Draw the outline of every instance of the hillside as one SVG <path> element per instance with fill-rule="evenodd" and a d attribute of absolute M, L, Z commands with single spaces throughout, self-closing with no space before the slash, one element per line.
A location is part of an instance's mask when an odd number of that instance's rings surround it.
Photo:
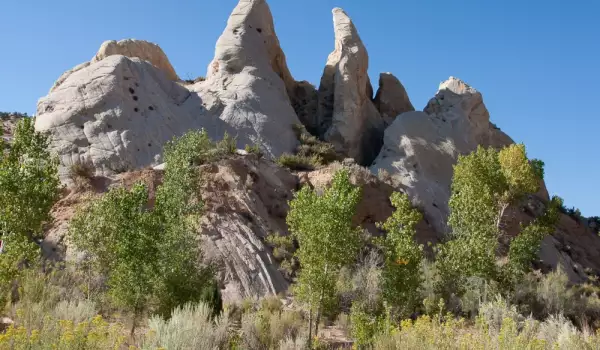
<path fill-rule="evenodd" d="M 326 281 L 327 289 L 338 288 L 344 271 L 353 275 L 347 283 L 353 286 L 335 296 L 338 311 L 323 310 L 324 336 L 339 346 L 349 343 L 349 331 L 330 319 L 343 315 L 377 315 L 371 323 L 384 322 L 381 299 L 389 297 L 375 281 L 386 263 L 385 237 L 392 237 L 393 224 L 383 225 L 403 208 L 394 200 L 394 193 L 408 196 L 411 223 L 396 226 L 415 227 L 414 241 L 423 245 L 423 269 L 434 263 L 440 252 L 437 248 L 460 236 L 448 223 L 452 207 L 449 202 L 458 195 L 454 186 L 456 165 L 478 152 L 478 146 L 501 153 L 516 143 L 493 123 L 481 92 L 454 76 L 442 82 L 423 110 L 415 109 L 400 79 L 385 71 L 374 88 L 368 76 L 369 57 L 358 30 L 346 12 L 333 9 L 334 47 L 323 69 L 319 87 L 294 79 L 273 25 L 273 18 L 265 0 L 240 0 L 217 43 L 205 77 L 188 82 L 181 79 L 158 44 L 131 39 L 104 42 L 91 60 L 66 71 L 38 101 L 34 131 L 48 136 L 48 150 L 58 158 L 57 175 L 64 186 L 50 212 L 50 220 L 43 221 L 40 240 L 44 262 L 74 264 L 76 271 L 86 269 L 93 253 L 79 248 L 70 235 L 73 231 L 98 229 L 99 232 L 119 223 L 82 221 L 78 216 L 87 205 L 109 201 L 119 188 L 135 193 L 137 183 L 145 184 L 142 207 L 131 212 L 152 213 L 141 224 L 160 228 L 160 234 L 142 239 L 125 250 L 141 249 L 147 243 L 159 257 L 151 241 L 174 239 L 183 230 L 194 235 L 173 243 L 184 255 L 192 245 L 199 253 L 185 264 L 209 266 L 216 282 L 216 291 L 231 319 L 223 322 L 243 333 L 246 310 L 273 311 L 267 328 L 282 322 L 305 322 L 306 307 L 298 299 L 296 286 L 305 267 L 299 261 L 302 251 L 298 231 L 289 223 L 293 205 L 304 187 L 325 198 L 341 173 L 348 173 L 350 187 L 360 189 L 360 197 L 350 215 L 361 245 L 349 263 L 338 263 L 339 281 Z M 503 297 L 520 301 L 518 314 L 528 312 L 544 322 L 551 312 L 537 310 L 542 300 L 522 302 L 528 296 L 523 281 L 566 278 L 559 288 L 568 288 L 569 301 L 594 304 L 600 276 L 600 239 L 597 218 L 588 219 L 562 208 L 553 226 L 544 226 L 535 259 L 528 261 L 522 279 L 508 288 L 500 277 L 486 288 L 507 288 Z M 554 204 L 541 177 L 535 189 L 506 204 L 495 226 L 497 248 L 491 252 L 499 272 L 507 265 L 511 243 L 524 232 L 524 227 L 541 221 Z M 434 274 L 420 276 L 433 284 L 416 288 L 420 304 L 408 312 L 393 310 L 405 318 L 432 314 L 431 328 L 453 323 L 444 311 L 470 317 L 484 304 L 480 296 L 473 310 L 467 310 L 462 285 L 449 295 L 433 293 Z M 145 319 L 158 302 L 151 297 L 148 305 L 133 308 L 130 344 L 135 344 L 135 331 L 138 316 L 143 324 L 141 332 L 154 325 Z M 161 191 L 178 200 L 184 187 L 198 197 L 183 197 L 202 207 L 188 217 L 187 208 L 172 210 Z M 10 144 L 18 120 L 26 116 L 2 113 L 2 139 Z M 600 308 L 587 305 L 569 315 L 581 313 L 579 328 L 600 320 Z M 103 296 L 110 288 L 103 284 L 115 266 L 105 267 L 93 283 L 86 279 L 89 297 L 91 284 L 98 283 Z M 194 132 L 205 132 L 188 148 L 177 149 L 177 141 Z M 387 253 L 397 265 L 410 265 L 400 253 Z M 261 338 L 258 348 L 279 348 L 283 335 L 273 345 Z M 117 307 L 107 303 L 96 311 L 107 315 Z M 318 299 L 317 328 L 324 303 L 323 293 Z M 216 335 L 219 324 L 202 315 Z M 420 297 L 436 294 L 433 307 Z M 231 339 L 216 348 L 235 348 Z M 351 251 L 351 236 L 340 238 Z M 360 300 L 363 314 L 350 307 Z M 143 229 L 125 225 L 133 234 Z M 386 333 L 371 334 L 370 342 Z M 135 276 L 121 277 L 123 281 L 135 280 Z M 176 161 L 168 162 L 167 149 Z"/>

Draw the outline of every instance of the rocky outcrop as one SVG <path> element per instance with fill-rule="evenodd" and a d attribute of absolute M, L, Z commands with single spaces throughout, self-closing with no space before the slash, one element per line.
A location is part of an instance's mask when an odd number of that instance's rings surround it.
<path fill-rule="evenodd" d="M 288 209 L 288 200 L 292 199 L 298 181 L 291 173 L 263 159 L 259 160 L 252 156 L 246 156 L 227 160 L 203 167 L 204 181 L 202 190 L 206 213 L 201 221 L 204 257 L 218 267 L 218 275 L 223 287 L 223 296 L 225 300 L 239 300 L 246 297 L 273 295 L 287 290 L 289 283 L 279 270 L 279 264 L 271 254 L 271 250 L 264 242 L 268 234 L 288 235 L 285 220 Z"/>
<path fill-rule="evenodd" d="M 415 110 L 404 87 L 398 79 L 392 73 L 381 73 L 379 80 L 379 88 L 376 94 L 374 101 L 376 107 L 380 113 L 386 125 L 390 125 L 397 116 L 405 112 L 415 111 Z"/>
<path fill-rule="evenodd" d="M 164 72 L 170 80 L 176 81 L 180 80 L 166 55 L 163 51 L 157 44 L 142 40 L 126 39 L 118 41 L 112 40 L 104 42 L 90 63 L 98 62 L 109 56 L 116 55 L 121 55 L 132 58 L 135 57 L 149 62 L 157 68 Z"/>
<path fill-rule="evenodd" d="M 131 58 L 138 58 L 147 61 L 165 73 L 169 80 L 178 81 L 179 79 L 175 71 L 164 52 L 157 44 L 142 40 L 128 39 L 118 41 L 110 40 L 103 43 L 98 51 L 90 61 L 78 65 L 62 74 L 52 86 L 50 93 L 56 89 L 72 74 L 106 58 L 113 55 L 122 55 Z"/>
<path fill-rule="evenodd" d="M 344 153 L 361 164 L 370 164 L 375 157 L 381 145 L 384 126 L 383 120 L 372 101 L 373 91 L 368 74 L 368 55 L 355 27 L 348 15 L 341 8 L 337 8 L 333 10 L 335 38 L 335 50 L 329 55 L 319 88 L 318 128 L 320 136 L 333 144 L 339 152 Z M 309 129 L 316 126 L 308 125 Z"/>
<path fill-rule="evenodd" d="M 292 152 L 298 143 L 291 126 L 300 122 L 291 104 L 288 92 L 294 92 L 297 84 L 292 78 L 275 32 L 271 13 L 268 6 L 264 0 L 241 0 L 228 20 L 226 28 L 216 44 L 215 56 L 208 69 L 206 81 L 195 84 L 191 89 L 200 93 L 209 111 L 234 128 L 240 136 L 246 135 L 246 144 L 260 144 L 268 156 L 274 157 L 286 152 Z"/>
<path fill-rule="evenodd" d="M 293 131 L 293 125 L 301 124 L 292 105 L 304 115 L 314 115 L 316 108 L 316 93 L 310 83 L 293 81 L 276 35 L 270 10 L 264 0 L 241 0 L 229 19 L 227 27 L 217 43 L 215 57 L 209 68 L 207 80 L 184 86 L 176 83 L 177 77 L 165 54 L 157 45 L 143 41 L 129 40 L 105 42 L 91 61 L 78 66 L 62 75 L 49 95 L 39 100 L 36 127 L 39 131 L 50 131 L 52 135 L 52 148 L 59 156 L 61 163 L 61 177 L 64 181 L 69 165 L 79 162 L 91 162 L 100 176 L 160 164 L 163 145 L 175 136 L 179 136 L 189 130 L 205 128 L 213 139 L 221 139 L 226 131 L 237 138 L 238 147 L 259 144 L 267 156 L 274 157 L 294 150 L 298 142 Z"/>
<path fill-rule="evenodd" d="M 165 73 L 146 61 L 119 55 L 112 55 L 73 72 L 47 96 L 39 100 L 35 128 L 39 131 L 48 131 L 51 135 L 51 149 L 59 156 L 61 177 L 65 179 L 69 166 L 78 162 L 91 162 L 99 175 L 106 175 L 140 168 L 160 162 L 164 144 L 175 136 L 179 136 L 191 129 L 205 128 L 213 138 L 220 138 L 225 131 L 233 132 L 222 120 L 206 112 L 201 97 L 169 79 Z"/>
<path fill-rule="evenodd" d="M 0 139 L 8 146 L 12 141 L 12 140 L 16 126 L 20 118 L 24 118 L 28 115 L 19 113 L 14 113 L 0 112 Z M 0 152 L 4 151 L 0 147 Z"/>
<path fill-rule="evenodd" d="M 466 154 L 476 149 L 477 145 L 499 147 L 512 143 L 511 139 L 490 123 L 487 109 L 479 92 L 458 79 L 452 77 L 442 83 L 436 96 L 430 100 L 424 112 L 406 112 L 396 119 L 385 131 L 383 148 L 371 168 L 374 173 L 384 170 L 391 174 L 394 185 L 406 190 L 416 204 L 422 207 L 426 218 L 441 235 L 446 231 L 446 219 L 448 215 L 448 203 L 454 164 L 460 154 Z"/>

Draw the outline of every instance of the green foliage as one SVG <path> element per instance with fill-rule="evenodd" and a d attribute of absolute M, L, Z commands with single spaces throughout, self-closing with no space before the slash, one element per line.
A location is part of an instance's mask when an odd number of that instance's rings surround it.
<path fill-rule="evenodd" d="M 60 189 L 60 183 L 57 170 L 58 162 L 48 151 L 49 143 L 47 135 L 36 132 L 34 128 L 34 120 L 30 118 L 23 118 L 17 123 L 11 148 L 6 152 L 0 152 L 0 235 L 4 243 L 4 253 L 0 255 L 0 289 L 3 295 L 13 279 L 17 277 L 24 262 L 33 262 L 39 254 L 39 248 L 34 241 L 42 235 L 42 225 L 51 219 L 50 210 L 59 197 Z"/>
<path fill-rule="evenodd" d="M 146 209 L 148 198 L 148 192 L 144 185 L 138 184 L 130 192 L 123 188 L 115 188 L 77 214 L 72 221 L 70 227 L 70 237 L 78 248 L 92 254 L 97 265 L 101 272 L 109 276 L 110 293 L 118 304 L 128 308 L 138 314 L 145 309 L 154 293 L 157 281 L 161 277 L 159 269 L 160 253 L 158 243 L 161 239 L 161 227 L 152 212 Z"/>
<path fill-rule="evenodd" d="M 120 304 L 131 310 L 137 318 L 149 305 L 162 315 L 167 315 L 175 308 L 186 303 L 202 300 L 210 302 L 214 313 L 220 312 L 221 300 L 218 286 L 212 281 L 212 269 L 199 267 L 201 252 L 195 237 L 195 222 L 202 206 L 200 194 L 198 165 L 221 158 L 234 150 L 234 141 L 226 135 L 222 141 L 213 144 L 204 131 L 194 131 L 169 144 L 165 153 L 166 164 L 163 184 L 157 189 L 155 208 L 149 208 L 147 188 L 141 184 L 135 185 L 131 191 L 121 188 L 114 189 L 78 212 L 70 226 L 71 237 L 78 248 L 91 253 L 98 269 L 109 276 L 109 294 Z"/>
<path fill-rule="evenodd" d="M 530 269 L 531 262 L 535 260 L 538 252 L 540 248 L 541 242 L 546 235 L 552 232 L 559 218 L 560 208 L 562 205 L 562 198 L 554 196 L 548 204 L 544 214 L 522 229 L 519 235 L 511 240 L 509 252 L 509 268 L 504 272 L 512 275 L 513 283 Z"/>
<path fill-rule="evenodd" d="M 321 141 L 306 131 L 303 125 L 294 125 L 293 129 L 299 142 L 299 145 L 295 151 L 295 154 L 284 153 L 277 159 L 277 163 L 282 166 L 290 169 L 299 171 L 308 170 L 313 170 L 319 167 L 340 159 L 340 157 L 336 152 L 332 144 Z"/>
<path fill-rule="evenodd" d="M 24 326 L 16 326 L 11 325 L 4 334 L 0 335 L 0 349 L 23 350 L 45 350 L 56 349 L 60 350 L 83 349 L 95 350 L 114 349 L 118 349 L 124 344 L 125 338 L 122 334 L 122 325 L 118 324 L 110 324 L 99 315 L 91 319 L 79 322 L 52 318 L 47 318 L 43 324 L 38 328 L 27 328 Z"/>
<path fill-rule="evenodd" d="M 542 180 L 544 179 L 545 172 L 544 167 L 545 167 L 545 163 L 541 160 L 537 159 L 532 159 L 530 162 L 536 177 Z"/>
<path fill-rule="evenodd" d="M 253 154 L 257 156 L 258 158 L 262 158 L 264 154 L 263 153 L 261 149 L 259 144 L 255 144 L 251 146 L 247 144 L 245 147 L 245 150 L 247 154 Z"/>
<path fill-rule="evenodd" d="M 157 194 L 157 205 L 164 216 L 171 216 L 174 221 L 181 215 L 186 216 L 200 213 L 202 207 L 201 196 L 199 191 L 200 173 L 198 166 L 224 158 L 236 152 L 236 141 L 226 133 L 221 141 L 213 142 L 204 129 L 200 131 L 194 130 L 165 144 L 164 159 L 166 163 L 163 184 Z"/>
<path fill-rule="evenodd" d="M 319 156 L 315 155 L 309 156 L 304 156 L 295 154 L 283 153 L 277 160 L 277 162 L 280 166 L 288 168 L 292 170 L 301 171 L 313 170 L 319 167 L 323 164 L 323 160 Z"/>
<path fill-rule="evenodd" d="M 383 279 L 383 296 L 388 306 L 393 307 L 399 311 L 399 316 L 405 317 L 413 312 L 419 298 L 419 288 L 421 284 L 421 277 L 420 270 L 423 257 L 422 247 L 415 242 L 416 226 L 423 216 L 413 207 L 407 195 L 396 192 L 389 198 L 396 210 L 380 227 L 386 231 L 386 237 L 377 241 L 384 253 L 385 259 L 382 275 Z"/>
<path fill-rule="evenodd" d="M 384 322 L 382 318 L 369 312 L 365 312 L 359 304 L 353 304 L 350 315 L 351 329 L 351 333 L 356 345 L 360 348 L 370 345 L 375 337 L 381 330 L 384 326 Z"/>
<path fill-rule="evenodd" d="M 449 202 L 450 214 L 448 222 L 452 230 L 452 240 L 440 246 L 437 263 L 444 280 L 442 286 L 446 295 L 452 291 L 462 294 L 465 277 L 476 276 L 490 280 L 498 280 L 500 274 L 495 263 L 495 257 L 498 244 L 498 237 L 503 234 L 503 220 L 505 211 L 510 205 L 518 203 L 526 194 L 538 191 L 542 166 L 540 161 L 530 162 L 527 158 L 524 145 L 510 145 L 499 151 L 490 148 L 486 149 L 480 146 L 475 152 L 465 156 L 460 156 L 455 166 L 452 187 L 452 194 Z M 536 250 L 535 243 L 541 240 L 540 236 L 543 229 L 538 225 L 525 229 L 524 236 L 515 240 L 515 248 L 513 252 L 514 267 L 523 267 L 530 262 L 531 252 Z"/>
<path fill-rule="evenodd" d="M 296 252 L 301 268 L 295 290 L 297 297 L 309 305 L 311 310 L 317 309 L 318 314 L 326 304 L 332 302 L 335 297 L 335 281 L 340 268 L 350 263 L 356 258 L 360 241 L 360 228 L 352 226 L 352 219 L 361 197 L 361 189 L 351 184 L 348 170 L 343 169 L 334 174 L 332 185 L 321 194 L 307 187 L 301 189 L 290 203 L 290 210 L 287 217 L 287 221 L 290 231 L 298 241 L 299 248 Z"/>

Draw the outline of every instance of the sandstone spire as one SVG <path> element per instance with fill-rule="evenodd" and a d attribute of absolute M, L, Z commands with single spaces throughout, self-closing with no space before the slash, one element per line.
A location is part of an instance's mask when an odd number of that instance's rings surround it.
<path fill-rule="evenodd" d="M 333 13 L 335 40 L 335 49 L 329 56 L 320 84 L 319 90 L 318 131 L 327 140 L 333 143 L 337 149 L 344 152 L 362 164 L 369 164 L 374 158 L 380 147 L 383 129 L 383 121 L 372 100 L 373 90 L 367 73 L 368 67 L 368 54 L 353 23 L 346 13 L 341 8 L 334 8 Z"/>
<path fill-rule="evenodd" d="M 379 86 L 374 102 L 382 117 L 387 125 L 390 125 L 396 117 L 402 113 L 415 110 L 404 87 L 398 79 L 391 73 L 380 73 Z"/>
<path fill-rule="evenodd" d="M 300 123 L 288 97 L 288 91 L 295 90 L 295 82 L 291 76 L 274 29 L 273 19 L 267 3 L 263 0 L 241 0 L 233 11 L 221 36 L 216 45 L 215 56 L 208 68 L 207 79 L 191 88 L 201 94 L 208 109 L 237 130 L 243 142 L 250 144 L 257 143 L 261 145 L 268 156 L 275 156 L 294 150 L 297 142 L 291 126 Z"/>

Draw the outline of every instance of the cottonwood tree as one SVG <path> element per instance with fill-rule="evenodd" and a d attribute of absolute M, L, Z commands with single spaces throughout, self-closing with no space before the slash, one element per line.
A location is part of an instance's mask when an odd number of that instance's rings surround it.
<path fill-rule="evenodd" d="M 400 317 L 406 317 L 413 311 L 418 301 L 421 282 L 421 264 L 423 257 L 423 247 L 415 242 L 416 226 L 422 218 L 422 214 L 413 207 L 407 195 L 396 192 L 390 198 L 392 204 L 395 208 L 394 212 L 385 222 L 379 225 L 387 232 L 385 238 L 377 240 L 377 244 L 381 247 L 385 257 L 382 275 L 383 297 L 388 307 L 397 310 Z"/>
<path fill-rule="evenodd" d="M 515 144 L 506 147 L 499 151 L 479 146 L 476 151 L 468 155 L 460 156 L 454 168 L 451 197 L 449 202 L 450 212 L 448 223 L 452 230 L 451 240 L 440 246 L 437 264 L 443 277 L 446 291 L 450 290 L 459 291 L 465 277 L 476 276 L 489 280 L 500 278 L 496 263 L 496 254 L 499 236 L 503 235 L 505 214 L 508 207 L 519 202 L 525 195 L 537 192 L 543 173 L 543 163 L 539 161 L 529 161 L 523 144 Z M 525 236 L 517 240 L 517 245 L 527 237 L 529 244 L 533 244 L 532 238 L 538 241 L 540 234 L 532 235 L 532 231 L 540 231 L 533 227 L 524 230 Z"/>
<path fill-rule="evenodd" d="M 12 280 L 18 276 L 20 269 L 24 262 L 34 262 L 39 255 L 40 250 L 35 241 L 41 237 L 43 224 L 51 219 L 50 211 L 54 203 L 58 200 L 60 191 L 60 183 L 57 170 L 58 162 L 48 151 L 49 145 L 48 136 L 35 131 L 33 118 L 23 118 L 17 123 L 13 141 L 8 150 L 0 143 L 0 235 L 4 245 L 4 250 L 0 257 L 0 284 L 4 287 L 8 286 Z"/>
<path fill-rule="evenodd" d="M 202 210 L 202 202 L 200 197 L 198 165 L 212 160 L 223 151 L 219 147 L 231 143 L 229 139 L 219 143 L 212 142 L 203 130 L 186 135 L 168 144 L 165 153 L 166 164 L 163 184 L 157 188 L 154 207 L 150 206 L 147 186 L 137 183 L 130 191 L 123 188 L 114 189 L 80 210 L 71 222 L 70 235 L 77 248 L 90 253 L 97 269 L 108 277 L 109 292 L 120 305 L 131 310 L 134 316 L 131 332 L 135 330 L 136 322 L 142 314 L 150 308 L 165 316 L 169 315 L 172 309 L 183 304 L 200 300 L 209 301 L 215 313 L 220 312 L 221 301 L 218 287 L 215 282 L 210 267 L 201 267 L 199 263 L 201 252 L 196 236 L 196 221 Z"/>
<path fill-rule="evenodd" d="M 287 217 L 287 221 L 290 231 L 298 241 L 299 248 L 296 252 L 301 267 L 295 288 L 296 297 L 308 304 L 309 308 L 309 338 L 312 338 L 313 322 L 312 314 L 316 311 L 315 330 L 317 335 L 320 315 L 325 305 L 331 302 L 335 297 L 335 282 L 340 269 L 355 260 L 359 249 L 361 231 L 359 227 L 354 227 L 351 221 L 361 197 L 361 189 L 351 184 L 349 170 L 343 169 L 334 174 L 331 186 L 321 194 L 307 186 L 303 187 L 290 202 L 290 210 Z"/>

